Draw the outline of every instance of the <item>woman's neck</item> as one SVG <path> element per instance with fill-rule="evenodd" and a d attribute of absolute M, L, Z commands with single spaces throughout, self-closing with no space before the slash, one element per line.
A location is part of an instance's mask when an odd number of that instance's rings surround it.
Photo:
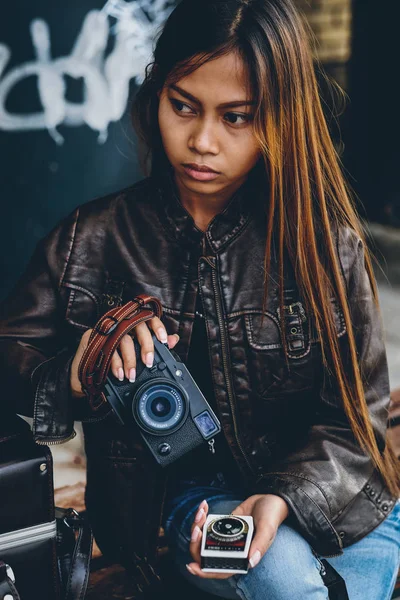
<path fill-rule="evenodd" d="M 174 175 L 174 179 L 179 192 L 179 197 L 182 204 L 192 217 L 196 225 L 200 230 L 205 231 L 212 220 L 216 215 L 223 211 L 236 191 L 243 185 L 247 178 L 242 180 L 237 181 L 232 185 L 225 188 L 220 192 L 214 195 L 197 193 L 188 189 L 178 176 Z"/>

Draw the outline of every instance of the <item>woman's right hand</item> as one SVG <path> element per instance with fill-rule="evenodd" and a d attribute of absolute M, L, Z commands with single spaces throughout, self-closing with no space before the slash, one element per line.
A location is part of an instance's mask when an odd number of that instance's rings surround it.
<path fill-rule="evenodd" d="M 124 336 L 121 340 L 119 347 L 120 355 L 116 350 L 113 354 L 110 367 L 112 374 L 122 382 L 125 376 L 130 382 L 134 382 L 136 378 L 136 356 L 133 340 L 131 336 L 134 330 L 137 339 L 141 347 L 141 359 L 147 367 L 151 367 L 154 360 L 154 346 L 150 329 L 152 329 L 158 340 L 164 343 L 168 343 L 169 350 L 174 348 L 179 340 L 178 334 L 168 335 L 162 322 L 157 316 L 134 327 L 131 334 Z M 80 361 L 87 346 L 92 329 L 88 329 L 83 335 L 71 365 L 71 372 L 70 379 L 72 396 L 77 397 L 83 397 L 84 395 L 78 375 L 78 369 Z"/>

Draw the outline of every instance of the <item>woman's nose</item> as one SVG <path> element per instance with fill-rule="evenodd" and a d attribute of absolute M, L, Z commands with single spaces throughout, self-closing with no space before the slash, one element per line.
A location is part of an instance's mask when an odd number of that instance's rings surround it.
<path fill-rule="evenodd" d="M 203 120 L 197 123 L 189 139 L 188 144 L 189 148 L 195 150 L 202 154 L 209 153 L 218 154 L 218 144 L 217 135 L 215 129 L 215 122 L 214 124 L 210 121 Z"/>

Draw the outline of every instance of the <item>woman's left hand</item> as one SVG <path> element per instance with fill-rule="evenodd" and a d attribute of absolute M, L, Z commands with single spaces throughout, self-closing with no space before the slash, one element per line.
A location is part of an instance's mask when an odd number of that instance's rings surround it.
<path fill-rule="evenodd" d="M 255 532 L 249 551 L 250 566 L 254 568 L 271 545 L 274 539 L 279 526 L 287 517 L 289 512 L 287 502 L 280 497 L 270 494 L 264 495 L 254 495 L 248 498 L 233 510 L 231 514 L 238 515 L 253 516 Z M 190 544 L 190 552 L 195 562 L 192 562 L 187 565 L 189 572 L 202 578 L 208 578 L 225 579 L 230 577 L 234 574 L 212 573 L 203 572 L 200 567 L 200 554 L 202 534 L 202 529 L 207 517 L 208 511 L 208 503 L 204 500 L 200 505 L 196 514 L 192 527 L 192 540 Z"/>

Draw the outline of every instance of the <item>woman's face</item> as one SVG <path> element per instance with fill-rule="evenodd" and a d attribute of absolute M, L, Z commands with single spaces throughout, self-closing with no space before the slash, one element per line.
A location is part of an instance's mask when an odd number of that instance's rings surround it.
<path fill-rule="evenodd" d="M 158 116 L 161 135 L 166 154 L 173 168 L 179 188 L 193 197 L 228 197 L 246 180 L 250 171 L 256 164 L 260 154 L 253 132 L 252 119 L 254 108 L 246 92 L 246 74 L 242 59 L 234 52 L 205 63 L 188 76 L 182 78 L 173 86 L 164 86 L 159 94 L 159 107 Z M 195 175 L 184 166 L 190 163 L 207 166 L 219 173 Z"/>

